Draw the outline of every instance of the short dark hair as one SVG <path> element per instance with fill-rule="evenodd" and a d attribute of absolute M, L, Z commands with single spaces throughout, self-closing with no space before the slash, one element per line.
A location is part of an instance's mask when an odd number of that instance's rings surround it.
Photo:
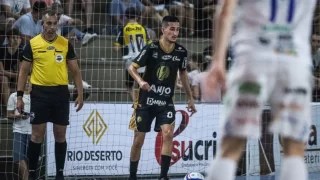
<path fill-rule="evenodd" d="M 56 15 L 55 11 L 54 11 L 51 9 L 46 9 L 48 10 L 44 11 L 43 15 L 54 16 Z"/>
<path fill-rule="evenodd" d="M 162 27 L 166 27 L 167 26 L 169 22 L 179 22 L 179 19 L 177 17 L 173 16 L 165 16 L 164 18 L 163 16 L 162 23 Z"/>
<path fill-rule="evenodd" d="M 32 9 L 34 12 L 38 12 L 42 10 L 46 10 L 47 6 L 46 2 L 42 0 L 38 1 L 35 1 L 32 7 Z"/>
<path fill-rule="evenodd" d="M 56 2 L 55 2 L 51 4 L 51 10 L 55 11 L 61 9 L 63 9 L 61 4 Z"/>
<path fill-rule="evenodd" d="M 20 36 L 21 35 L 18 29 L 8 29 L 10 30 L 6 31 L 6 37 L 15 36 Z"/>
<path fill-rule="evenodd" d="M 125 16 L 129 19 L 134 19 L 140 16 L 140 14 L 141 16 L 140 11 L 133 7 L 129 7 L 131 8 L 127 8 L 125 12 Z"/>

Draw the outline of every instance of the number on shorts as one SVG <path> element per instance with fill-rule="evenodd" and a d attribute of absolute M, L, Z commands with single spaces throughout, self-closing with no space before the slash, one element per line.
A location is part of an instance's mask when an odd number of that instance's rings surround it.
<path fill-rule="evenodd" d="M 294 16 L 296 3 L 294 2 L 297 0 L 289 0 L 289 4 L 288 7 L 289 5 L 287 16 L 287 22 L 290 23 L 294 20 L 293 19 Z M 278 3 L 279 0 L 271 0 L 271 12 L 270 21 L 274 23 L 275 22 L 277 17 Z"/>
<path fill-rule="evenodd" d="M 167 118 L 172 118 L 173 116 L 173 112 L 169 111 L 168 113 L 167 111 Z"/>

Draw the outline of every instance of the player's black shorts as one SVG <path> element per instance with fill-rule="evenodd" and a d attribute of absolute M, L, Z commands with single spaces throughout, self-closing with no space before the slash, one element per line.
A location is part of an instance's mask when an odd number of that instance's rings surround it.
<path fill-rule="evenodd" d="M 67 85 L 55 86 L 44 86 L 32 85 L 32 90 L 30 94 L 31 98 L 31 110 L 34 114 L 34 118 L 31 120 L 31 124 L 41 124 L 49 122 L 60 125 L 69 125 L 69 96 L 70 96 Z"/>
<path fill-rule="evenodd" d="M 125 78 L 125 84 L 127 88 L 132 88 L 134 84 L 134 80 L 127 70 L 125 70 L 125 76 L 126 80 Z M 139 73 L 139 74 L 142 78 L 143 74 L 143 73 Z"/>
<path fill-rule="evenodd" d="M 134 129 L 140 132 L 150 132 L 152 123 L 154 118 L 156 118 L 155 126 L 153 130 L 157 132 L 161 131 L 161 125 L 167 124 L 171 124 L 174 125 L 176 112 L 174 106 L 167 106 L 163 107 L 159 106 L 150 106 L 152 107 L 144 108 L 136 108 L 132 116 L 130 124 L 130 129 Z"/>

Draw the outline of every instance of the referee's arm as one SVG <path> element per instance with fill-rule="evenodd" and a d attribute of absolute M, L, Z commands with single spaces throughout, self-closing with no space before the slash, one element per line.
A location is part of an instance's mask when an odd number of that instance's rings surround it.
<path fill-rule="evenodd" d="M 31 47 L 30 42 L 27 42 L 27 43 L 24 48 L 22 55 L 22 60 L 20 64 L 20 69 L 18 77 L 18 80 L 17 91 L 24 91 L 27 80 L 28 75 L 30 71 L 31 66 L 33 59 L 33 55 Z M 17 98 L 23 98 L 21 97 L 17 96 L 19 97 Z"/>
<path fill-rule="evenodd" d="M 67 64 L 73 78 L 74 83 L 75 83 L 78 94 L 78 96 L 75 102 L 75 106 L 79 105 L 78 106 L 76 110 L 77 113 L 82 107 L 83 105 L 83 88 L 81 72 L 77 61 L 78 59 L 73 47 L 69 41 L 68 44 L 68 50 L 66 60 L 67 58 Z"/>

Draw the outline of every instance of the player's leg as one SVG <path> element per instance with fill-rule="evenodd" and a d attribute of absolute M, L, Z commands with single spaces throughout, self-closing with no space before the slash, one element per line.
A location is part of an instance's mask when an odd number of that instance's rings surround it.
<path fill-rule="evenodd" d="M 23 134 L 16 132 L 14 132 L 13 135 L 13 161 L 18 163 L 18 171 L 20 179 L 24 180 L 28 180 L 28 170 L 26 162 L 27 158 L 26 155 L 28 140 L 30 140 L 31 139 L 26 137 L 28 136 L 27 134 Z"/>
<path fill-rule="evenodd" d="M 134 180 L 137 179 L 137 173 L 138 165 L 140 158 L 141 154 L 141 150 L 144 143 L 146 133 L 145 132 L 141 132 L 135 131 L 134 134 L 133 144 L 132 145 L 130 155 L 130 179 Z"/>
<path fill-rule="evenodd" d="M 216 156 L 208 170 L 208 180 L 233 180 L 235 177 L 236 167 L 245 146 L 247 137 L 252 136 L 257 138 L 260 134 L 260 123 L 262 107 L 267 95 L 265 87 L 267 83 L 267 78 L 263 71 L 258 70 L 259 65 L 250 65 L 250 66 L 237 64 L 230 72 L 227 87 L 224 106 L 225 112 L 222 133 L 222 143 L 217 152 Z"/>
<path fill-rule="evenodd" d="M 67 86 L 62 86 L 58 88 L 58 89 L 52 97 L 52 100 L 54 103 L 52 115 L 53 131 L 55 139 L 55 149 L 56 171 L 56 180 L 58 179 L 60 180 L 64 179 L 63 171 L 64 171 L 65 160 L 67 149 L 66 135 L 67 125 L 69 125 L 69 116 L 70 110 L 69 95 Z"/>
<path fill-rule="evenodd" d="M 149 109 L 142 109 L 144 110 L 139 109 L 135 109 L 131 118 L 130 122 L 129 129 L 134 130 L 134 137 L 130 155 L 130 167 L 129 172 L 130 170 L 130 175 L 129 179 L 132 180 L 136 180 L 137 178 L 137 171 L 140 158 L 141 154 L 141 150 L 144 143 L 145 137 L 146 132 L 150 132 L 152 120 L 155 118 L 151 116 L 150 111 Z"/>
<path fill-rule="evenodd" d="M 126 77 L 125 82 L 125 84 L 127 88 L 127 90 L 132 101 L 133 99 L 134 101 L 134 94 L 133 90 L 134 80 L 128 72 L 129 71 L 125 70 L 125 79 Z"/>
<path fill-rule="evenodd" d="M 308 174 L 307 167 L 304 161 L 304 153 L 305 143 L 307 142 L 309 134 L 309 130 L 311 123 L 311 102 L 310 104 L 311 96 L 311 74 L 308 66 L 303 64 L 297 65 L 295 61 L 291 61 L 291 62 L 282 66 L 279 65 L 281 70 L 278 75 L 278 88 L 272 94 L 272 107 L 274 120 L 270 127 L 271 131 L 281 135 L 283 140 L 282 143 L 285 155 L 282 161 L 280 180 L 284 180 L 288 179 L 293 180 L 308 180 Z M 299 71 L 299 75 L 295 73 Z"/>
<path fill-rule="evenodd" d="M 168 179 L 168 173 L 170 165 L 172 152 L 173 140 L 173 135 L 175 119 L 175 115 L 176 113 L 174 107 L 167 107 L 165 108 L 160 108 L 156 111 L 160 113 L 156 116 L 155 132 L 156 131 L 160 131 L 160 129 L 162 133 L 162 137 L 161 158 L 161 165 L 160 178 L 158 179 Z"/>

